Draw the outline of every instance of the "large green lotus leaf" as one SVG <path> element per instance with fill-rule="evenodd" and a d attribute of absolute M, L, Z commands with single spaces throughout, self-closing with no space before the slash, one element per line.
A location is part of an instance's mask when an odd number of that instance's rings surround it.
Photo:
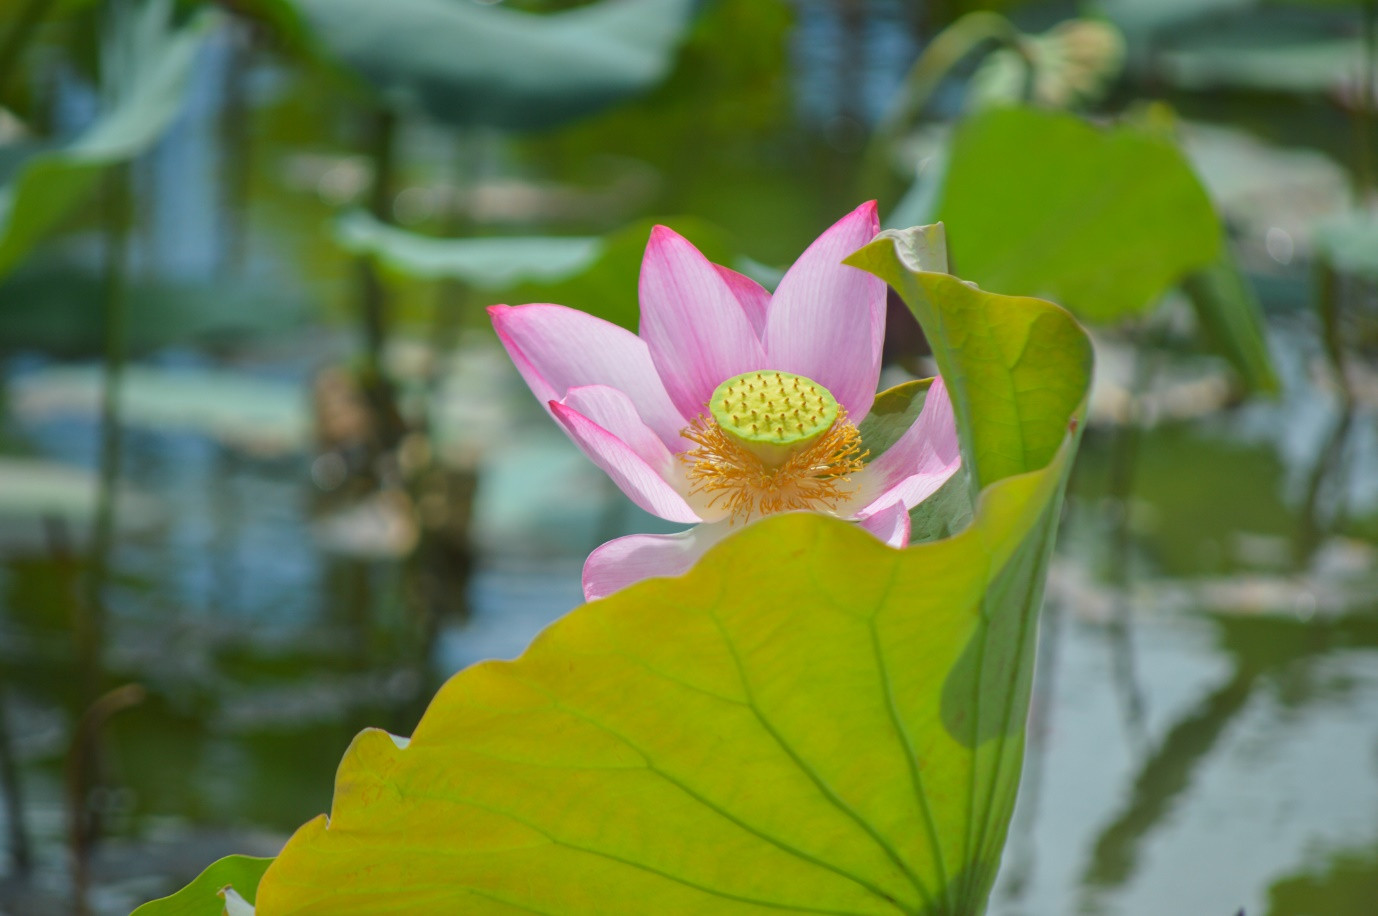
<path fill-rule="evenodd" d="M 648 580 L 572 612 L 544 632 L 515 662 L 487 662 L 461 672 L 442 688 L 409 741 L 372 729 L 356 738 L 339 769 L 332 815 L 309 822 L 294 835 L 257 888 L 259 916 L 289 913 L 694 913 L 981 913 L 997 868 L 1018 783 L 1041 586 L 1090 378 L 1090 343 L 1069 314 L 1047 302 L 982 293 L 947 275 L 910 270 L 911 237 L 890 233 L 852 260 L 897 284 L 929 333 L 962 420 L 972 461 L 993 463 L 974 475 L 986 484 L 969 527 L 953 536 L 895 551 L 845 521 L 796 512 L 764 519 L 718 544 L 684 577 Z"/>
<path fill-rule="evenodd" d="M 1161 294 L 1191 272 L 1213 263 L 1221 250 L 1221 225 L 1207 196 L 1182 153 L 1171 140 L 1150 129 L 1128 125 L 1103 130 L 1067 113 L 1020 108 L 987 110 L 960 125 L 954 137 L 937 214 L 949 228 L 954 268 L 985 288 L 1053 298 L 1087 321 L 1112 321 L 1149 310 Z"/>
<path fill-rule="evenodd" d="M 927 256 L 923 250 L 907 244 L 914 230 L 886 230 L 870 245 L 854 255 L 847 262 L 879 275 L 905 299 L 932 343 L 934 355 L 952 398 L 962 446 L 963 462 L 977 490 L 1004 478 L 1048 465 L 1065 440 L 1068 430 L 1047 420 L 1051 416 L 1070 417 L 1082 397 L 1091 359 L 1087 335 L 1063 310 L 1037 299 L 993 295 L 941 272 L 922 270 Z"/>
<path fill-rule="evenodd" d="M 224 888 L 231 887 L 252 905 L 254 901 L 254 890 L 272 859 L 233 855 L 219 860 L 208 867 L 186 887 L 171 896 L 147 903 L 137 908 L 130 916 L 220 916 L 226 909 L 219 892 Z"/>
<path fill-rule="evenodd" d="M 33 154 L 19 168 L 13 179 L 0 188 L 0 278 L 13 269 L 78 203 L 88 196 L 104 169 L 142 154 L 159 138 L 180 109 L 199 48 L 215 16 L 200 15 L 187 25 L 173 30 L 165 20 L 170 8 L 168 3 L 146 2 L 136 9 L 137 21 L 130 26 L 132 46 L 126 49 L 110 78 L 120 89 L 118 103 L 66 146 Z"/>
<path fill-rule="evenodd" d="M 391 107 L 421 110 L 442 121 L 459 126 L 486 125 L 522 130 L 549 128 L 591 114 L 652 88 L 666 76 L 689 22 L 694 0 L 606 0 L 560 13 L 540 15 L 457 0 L 295 0 L 315 45 L 362 76 Z"/>

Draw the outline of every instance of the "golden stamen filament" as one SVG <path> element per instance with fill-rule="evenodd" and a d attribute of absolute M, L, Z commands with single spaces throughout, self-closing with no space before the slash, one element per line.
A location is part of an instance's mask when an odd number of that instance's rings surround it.
<path fill-rule="evenodd" d="M 788 510 L 833 510 L 848 495 L 845 486 L 853 473 L 861 471 L 870 452 L 862 450 L 859 431 L 842 410 L 834 423 L 822 436 L 795 452 L 779 465 L 772 468 L 723 430 L 710 418 L 702 415 L 681 433 L 697 446 L 678 455 L 687 466 L 692 494 L 706 494 L 710 508 L 721 504 L 730 510 L 733 523 Z"/>

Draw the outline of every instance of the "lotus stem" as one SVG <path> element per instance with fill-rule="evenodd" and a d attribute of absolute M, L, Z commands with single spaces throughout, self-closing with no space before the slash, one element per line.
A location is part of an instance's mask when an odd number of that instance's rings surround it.
<path fill-rule="evenodd" d="M 1372 156 L 1374 151 L 1372 145 L 1374 125 L 1375 101 L 1374 71 L 1378 61 L 1378 0 L 1363 0 L 1361 7 L 1364 49 L 1361 80 L 1356 118 L 1356 173 L 1355 177 L 1360 208 L 1372 206 L 1372 194 L 1375 189 Z"/>
<path fill-rule="evenodd" d="M 105 615 L 105 592 L 116 519 L 116 495 L 121 469 L 120 388 L 126 355 L 127 315 L 128 232 L 132 207 L 129 167 L 119 164 L 110 171 L 106 186 L 107 222 L 104 306 L 104 362 L 101 391 L 100 436 L 100 475 L 96 509 L 90 533 L 89 561 L 78 650 L 82 674 L 86 684 L 84 695 L 89 700 L 98 693 L 102 674 L 100 648 L 104 641 Z"/>
<path fill-rule="evenodd" d="M 21 879 L 25 879 L 31 874 L 33 861 L 32 848 L 28 833 L 21 777 L 9 730 L 6 689 L 4 680 L 0 678 L 0 791 L 3 795 L 7 814 L 9 849 L 14 873 Z"/>
<path fill-rule="evenodd" d="M 391 204 L 393 195 L 396 116 L 388 109 L 378 109 L 371 119 L 370 155 L 373 168 L 373 177 L 368 202 L 368 211 L 381 222 L 390 222 Z M 386 335 L 385 292 L 372 261 L 367 255 L 360 258 L 361 302 L 361 316 L 366 358 L 371 370 L 381 371 L 382 353 Z"/>
<path fill-rule="evenodd" d="M 867 196 L 886 197 L 895 180 L 887 159 L 894 144 L 902 133 L 921 115 L 934 93 L 955 66 L 984 45 L 992 43 L 1015 51 L 1027 66 L 1026 89 L 1032 84 L 1034 64 L 1023 44 L 1021 33 L 1008 19 L 991 11 L 975 11 L 964 16 L 936 35 L 910 70 L 887 111 L 875 128 L 865 150 L 860 171 Z"/>
<path fill-rule="evenodd" d="M 1345 350 L 1340 327 L 1341 311 L 1341 301 L 1340 278 L 1334 266 L 1325 257 L 1317 258 L 1316 271 L 1317 309 L 1321 323 L 1322 343 L 1332 370 L 1342 409 L 1351 410 L 1356 402 L 1346 367 Z"/>
<path fill-rule="evenodd" d="M 1324 535 L 1340 527 L 1343 522 L 1345 500 L 1342 495 L 1346 476 L 1346 446 L 1355 415 L 1355 407 L 1347 403 L 1343 408 L 1330 433 L 1317 451 L 1315 463 L 1309 475 L 1298 515 L 1299 522 L 1293 543 L 1293 562 L 1299 567 L 1304 565 L 1320 545 Z M 1335 482 L 1331 489 L 1341 491 L 1334 503 L 1334 510 L 1322 519 L 1322 492 L 1328 480 Z"/>
<path fill-rule="evenodd" d="M 359 307 L 364 351 L 363 360 L 362 387 L 369 401 L 377 426 L 380 450 L 387 451 L 398 445 L 404 432 L 391 385 L 386 375 L 384 364 L 384 351 L 388 332 L 386 290 L 370 255 L 361 254 L 357 260 Z M 370 129 L 370 156 L 373 168 L 373 176 L 367 209 L 380 222 L 389 224 L 393 201 L 397 115 L 390 110 L 381 106 L 372 113 Z"/>
<path fill-rule="evenodd" d="M 252 67 L 254 50 L 252 34 L 235 19 L 228 23 L 229 50 L 222 81 L 222 104 L 218 126 L 220 146 L 220 186 L 219 231 L 221 242 L 220 272 L 228 277 L 239 272 L 244 268 L 248 235 L 253 153 L 252 113 L 247 99 L 246 82 Z"/>
<path fill-rule="evenodd" d="M 103 731 L 110 718 L 117 713 L 141 702 L 146 696 L 146 690 L 138 684 L 126 684 L 102 695 L 89 705 L 78 722 L 66 762 L 65 771 L 67 795 L 69 840 L 73 856 L 73 879 L 74 911 L 82 916 L 90 912 L 87 894 L 90 884 L 90 853 L 97 836 L 96 826 L 88 816 L 87 801 L 92 783 L 98 776 Z"/>

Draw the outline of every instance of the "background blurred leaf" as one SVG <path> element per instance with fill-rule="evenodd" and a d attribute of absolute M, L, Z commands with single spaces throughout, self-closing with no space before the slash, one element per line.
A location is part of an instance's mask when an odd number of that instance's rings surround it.
<path fill-rule="evenodd" d="M 1322 220 L 1314 229 L 1314 244 L 1318 257 L 1340 272 L 1378 280 L 1378 215 L 1368 212 L 1351 210 Z"/>
<path fill-rule="evenodd" d="M 958 243 L 952 250 L 954 270 L 985 287 L 1051 297 L 1089 321 L 1116 321 L 1148 310 L 1165 291 L 1191 272 L 1212 263 L 1220 253 L 1222 231 L 1212 205 L 1185 159 L 1173 143 L 1151 131 L 1130 126 L 1099 130 L 1070 114 L 1015 108 L 989 110 L 959 125 L 952 144 L 943 192 L 936 211 Z"/>
<path fill-rule="evenodd" d="M 211 285 L 153 277 L 136 277 L 130 284 L 130 300 L 138 304 L 129 319 L 129 347 L 135 353 L 192 340 L 215 344 L 228 344 L 275 337 L 302 327 L 309 304 L 291 278 L 272 277 Z M 65 259 L 35 257 L 4 281 L 4 300 L 25 303 L 23 308 L 0 308 L 0 344 L 7 348 L 32 347 L 65 356 L 93 356 L 103 352 L 103 327 L 92 319 L 92 303 L 100 301 L 103 281 L 99 274 Z"/>
<path fill-rule="evenodd" d="M 336 223 L 336 239 L 346 251 L 373 256 L 390 268 L 423 279 L 457 279 L 483 290 L 504 289 L 524 281 L 557 282 L 584 271 L 604 253 L 604 240 L 597 237 L 488 237 L 453 239 L 431 237 L 390 226 L 363 211 L 351 211 Z"/>
<path fill-rule="evenodd" d="M 1366 65 L 1359 13 L 1362 4 L 1343 0 L 1315 2 L 1293 0 L 1283 3 L 1236 3 L 1213 17 L 1198 9 L 1193 19 L 1161 32 L 1152 40 L 1152 53 L 1146 57 L 1154 78 L 1181 89 L 1204 91 L 1225 89 L 1303 94 L 1325 94 L 1358 83 Z"/>
<path fill-rule="evenodd" d="M 461 126 L 486 125 L 519 130 L 544 129 L 589 115 L 651 88 L 667 74 L 690 17 L 693 0 L 608 0 L 564 12 L 541 16 L 497 7 L 445 0 L 295 0 L 317 44 L 361 75 L 391 107 L 421 110 L 446 123 Z"/>
<path fill-rule="evenodd" d="M 1362 71 L 1364 50 L 1361 40 L 1348 38 L 1314 39 L 1310 42 L 1264 43 L 1258 46 L 1239 46 L 1238 38 L 1226 43 L 1169 50 L 1163 53 L 1158 66 L 1159 74 L 1174 87 L 1197 91 L 1216 91 L 1224 89 L 1305 93 L 1326 93 L 1337 89 Z"/>
<path fill-rule="evenodd" d="M 12 526 L 35 524 L 47 519 L 58 519 L 77 529 L 84 529 L 96 513 L 99 482 L 97 475 L 86 469 L 48 461 L 17 458 L 0 457 L 0 519 Z M 117 494 L 120 522 L 129 530 L 142 530 L 155 526 L 164 514 L 160 503 L 151 496 L 122 488 Z"/>
<path fill-rule="evenodd" d="M 319 817 L 299 830 L 259 885 L 258 913 L 375 913 L 379 904 L 412 911 L 642 913 L 650 900 L 664 912 L 980 913 L 994 877 L 1017 788 L 1042 580 L 1089 383 L 1090 342 L 1065 312 L 1045 302 L 984 294 L 945 274 L 911 272 L 900 263 L 891 234 L 854 260 L 907 291 L 937 350 L 979 461 L 1002 448 L 980 477 L 988 483 L 970 528 L 953 537 L 896 552 L 853 526 L 819 514 L 788 513 L 753 524 L 716 547 L 684 578 L 650 580 L 577 610 L 544 632 L 517 662 L 486 662 L 460 673 L 442 689 L 409 742 L 372 729 L 359 735 L 341 766 L 331 820 Z M 1034 375 L 1053 382 L 1044 387 L 1014 384 Z"/>
<path fill-rule="evenodd" d="M 310 442 L 311 419 L 307 402 L 299 382 L 278 380 L 229 369 L 135 365 L 127 368 L 122 376 L 120 397 L 122 422 L 130 427 L 160 430 L 195 430 L 224 445 L 267 456 L 293 453 Z M 27 417 L 99 413 L 102 379 L 98 368 L 58 365 L 31 372 L 13 383 L 11 401 L 14 410 Z"/>
<path fill-rule="evenodd" d="M 322 50 L 304 16 L 303 12 L 293 0 L 209 0 L 239 16 L 261 23 L 269 28 L 274 36 L 293 51 L 303 54 L 320 54 Z"/>
<path fill-rule="evenodd" d="M 517 140 L 523 162 L 569 182 L 585 182 L 589 164 L 612 154 L 648 164 L 661 175 L 652 213 L 687 213 L 731 229 L 738 238 L 751 240 L 751 255 L 769 264 L 787 266 L 835 216 L 856 206 L 853 190 L 839 170 L 855 168 L 818 155 L 815 145 L 804 143 L 791 125 L 798 109 L 789 79 L 795 8 L 786 0 L 715 0 L 700 5 L 670 76 L 646 96 L 556 132 Z"/>
<path fill-rule="evenodd" d="M 483 237 L 450 239 L 431 237 L 387 225 L 360 211 L 347 214 L 337 223 L 336 240 L 349 252 L 374 256 L 391 269 L 408 276 L 424 279 L 458 279 L 484 292 L 486 301 L 527 302 L 551 302 L 572 307 L 635 330 L 639 322 L 638 279 L 645 246 L 655 219 L 641 220 L 607 235 L 583 237 Z M 689 217 L 667 219 L 713 262 L 742 265 L 725 233 L 711 223 Z"/>
<path fill-rule="evenodd" d="M 20 165 L 16 175 L 0 189 L 0 277 L 12 270 L 94 187 L 103 170 L 116 163 L 131 160 L 152 146 L 179 112 L 197 53 L 212 23 L 212 14 L 199 15 L 188 25 L 175 29 L 166 18 L 170 4 L 146 1 L 135 12 L 136 19 L 129 31 L 134 46 L 123 48 L 108 76 L 110 85 L 119 86 L 117 102 L 69 144 L 58 149 L 37 153 Z"/>
<path fill-rule="evenodd" d="M 662 220 L 641 220 L 606 236 L 598 258 L 585 270 L 560 281 L 525 283 L 508 291 L 509 302 L 551 302 L 566 305 L 634 330 L 639 323 L 638 282 L 642 258 L 652 226 L 658 222 L 666 222 L 691 241 L 712 262 L 731 265 L 735 263 L 736 246 L 725 232 L 714 224 L 700 219 L 675 217 Z"/>

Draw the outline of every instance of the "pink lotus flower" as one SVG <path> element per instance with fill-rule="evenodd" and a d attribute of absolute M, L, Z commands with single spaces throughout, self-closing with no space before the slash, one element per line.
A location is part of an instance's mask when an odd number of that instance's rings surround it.
<path fill-rule="evenodd" d="M 529 387 L 582 451 L 638 506 L 662 518 L 697 526 L 675 535 L 630 535 L 602 545 L 591 554 L 582 573 L 585 596 L 592 601 L 646 577 L 678 575 L 734 528 L 778 511 L 814 510 L 852 520 L 896 548 L 908 544 L 910 509 L 937 490 L 960 466 L 952 407 L 941 379 L 934 379 L 918 420 L 878 457 L 863 452 L 857 427 L 870 410 L 879 378 L 887 286 L 879 279 L 840 262 L 873 239 L 879 229 L 874 201 L 848 214 L 816 240 L 783 277 L 774 295 L 740 273 L 711 263 L 685 239 L 663 225 L 653 228 L 640 273 L 640 335 L 581 312 L 557 305 L 492 306 L 489 311 L 497 333 Z"/>

